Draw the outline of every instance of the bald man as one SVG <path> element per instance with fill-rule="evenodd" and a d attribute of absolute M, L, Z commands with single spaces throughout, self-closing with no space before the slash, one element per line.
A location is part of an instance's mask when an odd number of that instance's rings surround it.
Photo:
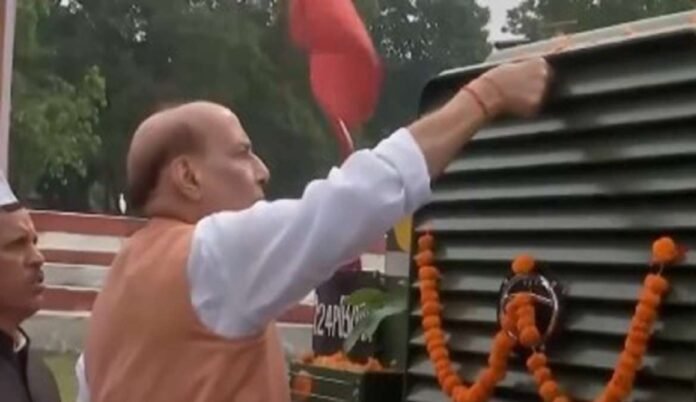
<path fill-rule="evenodd" d="M 440 173 L 483 124 L 503 112 L 528 117 L 537 111 L 548 83 L 549 68 L 542 59 L 497 67 L 465 87 L 439 110 L 394 133 L 373 149 L 356 152 L 339 168 L 333 169 L 326 179 L 310 182 L 301 198 L 265 202 L 263 188 L 270 176 L 267 167 L 253 152 L 252 145 L 239 120 L 228 108 L 203 101 L 182 105 L 151 116 L 136 131 L 129 151 L 127 173 L 131 206 L 141 209 L 149 219 L 147 226 L 131 237 L 117 256 L 93 309 L 84 357 L 78 364 L 81 401 L 101 402 L 286 402 L 290 400 L 284 361 L 274 319 L 331 276 L 341 264 L 356 258 L 398 221 L 426 203 L 430 195 L 430 180 Z"/>

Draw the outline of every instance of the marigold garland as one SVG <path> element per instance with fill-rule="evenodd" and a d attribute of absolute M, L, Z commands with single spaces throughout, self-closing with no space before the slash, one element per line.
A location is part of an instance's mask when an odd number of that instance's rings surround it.
<path fill-rule="evenodd" d="M 527 360 L 526 367 L 534 379 L 540 396 L 544 402 L 570 402 L 571 400 L 560 387 L 548 365 L 548 358 L 544 353 L 536 351 L 542 340 L 536 321 L 533 295 L 523 292 L 515 294 L 506 307 L 501 319 L 501 329 L 495 336 L 489 356 L 487 368 L 483 370 L 471 386 L 466 386 L 456 373 L 451 360 L 445 333 L 442 329 L 441 313 L 443 309 L 439 296 L 438 285 L 441 275 L 434 263 L 435 238 L 429 233 L 425 233 L 418 238 L 418 253 L 414 258 L 418 268 L 422 322 L 426 348 L 443 392 L 455 402 L 484 402 L 489 398 L 498 382 L 505 378 L 509 356 L 517 343 L 534 351 Z M 668 280 L 661 275 L 667 265 L 674 264 L 683 257 L 683 252 L 670 237 L 662 237 L 652 244 L 652 264 L 658 267 L 658 271 L 646 276 L 624 345 L 624 349 L 620 354 L 610 381 L 595 402 L 620 402 L 628 396 L 633 388 L 636 373 L 641 366 L 654 323 L 657 317 L 657 311 L 669 286 Z M 536 262 L 531 255 L 520 255 L 510 265 L 514 273 L 520 275 L 532 274 L 536 268 Z"/>
<path fill-rule="evenodd" d="M 440 272 L 434 265 L 434 257 L 433 253 L 434 239 L 431 234 L 427 234 L 418 239 L 419 254 L 415 258 L 419 268 L 418 274 L 421 299 L 422 319 L 426 348 L 436 373 L 439 384 L 445 394 L 451 397 L 454 402 L 483 402 L 489 398 L 495 387 L 505 376 L 508 358 L 515 344 L 514 339 L 510 337 L 504 327 L 496 334 L 488 361 L 488 367 L 482 371 L 476 381 L 470 386 L 464 385 L 453 367 L 447 346 L 447 339 L 442 327 L 442 321 L 441 316 L 442 306 L 439 299 L 438 286 L 437 282 L 440 278 Z"/>

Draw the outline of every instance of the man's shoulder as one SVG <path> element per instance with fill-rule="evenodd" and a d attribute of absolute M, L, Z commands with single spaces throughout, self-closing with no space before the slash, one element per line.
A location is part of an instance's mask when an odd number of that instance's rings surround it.
<path fill-rule="evenodd" d="M 61 402 L 59 391 L 55 378 L 53 374 L 44 360 L 42 353 L 34 350 L 29 350 L 27 354 L 27 362 L 26 373 L 31 400 L 27 399 L 25 385 L 19 370 L 19 366 L 6 357 L 0 356 L 0 394 L 3 402 Z"/>
<path fill-rule="evenodd" d="M 27 377 L 31 394 L 33 398 L 32 402 L 61 402 L 59 390 L 54 374 L 46 363 L 43 353 L 34 349 L 30 349 L 28 353 L 27 364 Z"/>

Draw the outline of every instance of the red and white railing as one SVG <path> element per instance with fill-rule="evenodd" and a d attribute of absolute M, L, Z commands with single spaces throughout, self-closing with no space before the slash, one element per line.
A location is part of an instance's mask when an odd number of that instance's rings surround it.
<path fill-rule="evenodd" d="M 88 316 L 94 301 L 103 284 L 110 264 L 124 240 L 144 224 L 143 220 L 127 217 L 67 213 L 48 211 L 33 211 L 32 217 L 39 235 L 39 246 L 46 259 L 44 269 L 47 288 L 41 314 L 75 316 Z M 302 302 L 290 309 L 278 320 L 279 323 L 296 324 L 312 324 L 314 297 L 312 292 Z M 385 244 L 379 244 L 362 257 L 363 269 L 384 271 Z"/>

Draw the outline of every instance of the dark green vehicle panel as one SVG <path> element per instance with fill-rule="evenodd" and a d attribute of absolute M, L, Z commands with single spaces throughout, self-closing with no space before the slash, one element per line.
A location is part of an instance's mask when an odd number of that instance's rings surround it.
<path fill-rule="evenodd" d="M 413 227 L 417 235 L 426 221 L 438 240 L 437 261 L 443 272 L 444 325 L 452 337 L 450 348 L 464 378 L 472 380 L 485 363 L 497 324 L 495 320 L 498 290 L 515 254 L 531 253 L 544 262 L 549 272 L 567 287 L 567 308 L 560 337 L 550 348 L 551 365 L 563 387 L 578 401 L 594 400 L 606 384 L 621 351 L 642 281 L 647 271 L 652 241 L 663 234 L 672 236 L 693 250 L 683 264 L 668 271 L 673 287 L 662 309 L 631 400 L 646 402 L 696 402 L 696 35 L 690 27 L 571 50 L 549 58 L 558 76 L 544 112 L 533 120 L 501 119 L 484 129 L 434 185 L 433 201 L 416 214 Z M 419 326 L 418 291 L 412 275 L 411 310 L 405 400 L 412 402 L 445 402 L 430 366 Z M 422 94 L 421 114 L 450 98 L 464 84 L 491 66 L 485 65 L 446 73 L 432 80 Z M 522 362 L 515 360 L 491 402 L 538 401 L 533 381 Z"/>

